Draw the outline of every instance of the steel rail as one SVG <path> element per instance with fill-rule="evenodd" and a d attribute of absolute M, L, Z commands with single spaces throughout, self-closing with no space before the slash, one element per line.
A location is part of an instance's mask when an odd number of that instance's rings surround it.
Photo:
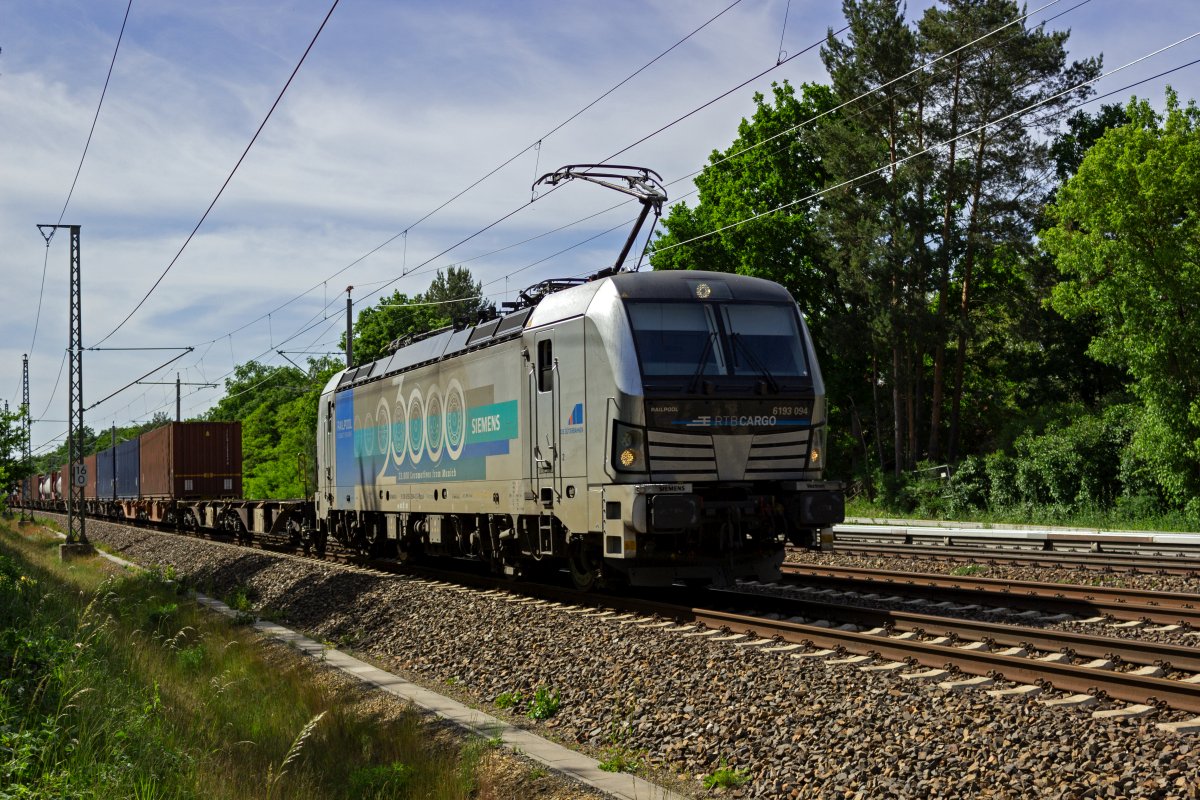
<path fill-rule="evenodd" d="M 1200 674 L 1200 648 L 1142 640 L 1100 636 L 1056 629 L 1049 629 L 919 613 L 900 610 L 846 605 L 835 603 L 768 596 L 735 594 L 739 602 L 756 606 L 756 610 L 850 623 L 865 627 L 882 627 L 900 632 L 910 631 L 931 636 L 945 636 L 957 641 L 980 641 L 999 646 L 1016 646 L 1049 653 L 1058 652 L 1085 658 L 1105 658 L 1137 665 L 1156 665 Z"/>
<path fill-rule="evenodd" d="M 862 542 L 834 542 L 834 551 L 838 554 L 961 562 L 992 564 L 1014 564 L 1024 566 L 1051 568 L 1073 568 L 1102 572 L 1117 571 L 1150 574 L 1195 576 L 1200 573 L 1200 560 L 1193 557 L 1177 557 L 1170 560 L 1151 556 L 1097 554 L 1082 552 L 1060 551 L 1056 552 L 1008 547 L 954 547 Z M 1189 559 L 1196 563 L 1185 563 Z"/>
<path fill-rule="evenodd" d="M 817 585 L 852 587 L 854 591 L 882 591 L 891 592 L 936 590 L 939 599 L 975 603 L 987 603 L 1027 609 L 1044 610 L 1051 607 L 1070 611 L 1109 616 L 1115 619 L 1130 621 L 1137 620 L 1167 624 L 1181 624 L 1200 628 L 1200 595 L 1113 587 L 1103 587 L 903 572 L 850 567 L 833 567 L 784 563 L 782 572 L 789 581 L 810 586 Z"/>
<path fill-rule="evenodd" d="M 1200 713 L 1200 684 L 1139 674 L 1015 656 L 913 639 L 896 639 L 885 634 L 852 631 L 668 601 L 582 593 L 570 588 L 514 582 L 480 575 L 468 576 L 422 567 L 418 573 L 429 579 L 521 594 L 547 601 L 674 620 L 766 639 L 832 649 L 933 668 L 949 669 L 968 675 L 985 676 L 1196 713 Z M 771 596 L 712 591 L 693 594 L 673 592 L 675 599 L 725 600 L 810 617 L 827 618 L 913 631 L 1036 649 L 1200 672 L 1200 650 L 1187 647 L 946 618 L 896 611 L 836 605 Z"/>
<path fill-rule="evenodd" d="M 868 633 L 818 627 L 783 621 L 772 621 L 739 614 L 693 609 L 694 620 L 710 627 L 721 627 L 765 638 L 774 638 L 826 648 L 839 648 L 851 653 L 938 668 L 953 669 L 969 675 L 997 677 L 1023 684 L 1048 685 L 1061 690 L 1105 696 L 1130 702 L 1157 705 L 1194 713 L 1200 712 L 1200 685 L 1128 672 L 1102 670 L 1073 664 L 1044 661 L 921 641 L 916 639 L 901 640 Z"/>

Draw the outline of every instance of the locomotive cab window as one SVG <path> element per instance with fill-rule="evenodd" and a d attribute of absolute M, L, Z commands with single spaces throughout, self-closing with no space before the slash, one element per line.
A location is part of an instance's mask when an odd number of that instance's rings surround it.
<path fill-rule="evenodd" d="M 805 378 L 810 376 L 796 308 L 786 303 L 693 303 L 632 301 L 627 304 L 642 372 L 646 377 L 693 376 L 768 376 L 772 378 Z"/>
<path fill-rule="evenodd" d="M 655 376 L 689 376 L 697 373 L 707 375 L 723 374 L 725 370 L 717 323 L 710 304 L 697 304 L 637 302 L 629 304 L 629 311 L 641 363 L 644 374 Z"/>
<path fill-rule="evenodd" d="M 538 342 L 538 392 L 546 392 L 552 390 L 553 380 L 553 362 L 552 341 L 547 339 Z"/>
<path fill-rule="evenodd" d="M 754 375 L 765 371 L 776 377 L 807 377 L 808 371 L 795 311 L 789 306 L 771 305 L 725 304 L 721 308 L 723 322 L 731 344 L 731 373 L 737 375 Z"/>

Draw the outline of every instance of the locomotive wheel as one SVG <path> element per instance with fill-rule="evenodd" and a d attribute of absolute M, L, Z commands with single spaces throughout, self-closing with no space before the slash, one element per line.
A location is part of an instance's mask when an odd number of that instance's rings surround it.
<path fill-rule="evenodd" d="M 366 553 L 373 558 L 384 558 L 388 556 L 390 551 L 396 551 L 394 543 L 386 537 L 386 533 L 380 525 L 367 525 L 363 535 L 366 546 Z"/>
<path fill-rule="evenodd" d="M 578 590 L 588 592 L 593 591 L 599 584 L 601 579 L 602 559 L 597 559 L 598 552 L 587 546 L 582 537 L 575 537 L 568 543 L 568 565 L 573 583 Z"/>

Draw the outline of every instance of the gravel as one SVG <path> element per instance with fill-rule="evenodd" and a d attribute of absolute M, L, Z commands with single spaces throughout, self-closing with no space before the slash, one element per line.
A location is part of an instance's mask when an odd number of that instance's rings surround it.
<path fill-rule="evenodd" d="M 91 521 L 88 537 L 138 564 L 172 566 L 179 575 L 220 598 L 244 587 L 258 611 L 318 638 L 351 648 L 397 674 L 496 712 L 495 698 L 518 692 L 524 697 L 511 719 L 604 758 L 615 750 L 643 754 L 661 781 L 698 796 L 750 797 L 915 798 L 959 796 L 1027 798 L 1200 797 L 1200 736 L 1157 731 L 1155 716 L 1124 722 L 1092 720 L 1090 710 L 1047 709 L 1032 701 L 991 699 L 982 692 L 946 693 L 932 686 L 843 666 L 612 622 L 464 590 Z M 552 718 L 536 724 L 523 715 L 539 686 L 558 695 L 561 705 Z M 706 791 L 701 780 L 723 767 L 746 771 L 750 781 L 739 787 Z"/>

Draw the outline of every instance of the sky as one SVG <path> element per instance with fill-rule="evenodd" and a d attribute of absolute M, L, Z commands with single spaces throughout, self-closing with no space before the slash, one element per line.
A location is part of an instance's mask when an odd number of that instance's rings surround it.
<path fill-rule="evenodd" d="M 195 236 L 183 247 L 259 127 L 329 11 L 332 0 L 134 0 L 87 155 L 80 166 L 128 0 L 0 0 L 0 268 L 5 301 L 0 312 L 0 403 L 21 403 L 22 354 L 29 354 L 33 451 L 52 449 L 66 434 L 70 235 L 63 229 L 46 244 L 37 224 L 80 225 L 83 346 L 83 388 L 85 408 L 85 424 L 97 430 L 175 413 L 175 381 L 220 387 L 184 386 L 183 416 L 197 416 L 217 401 L 234 366 L 253 359 L 275 366 L 338 348 L 348 285 L 355 303 L 377 304 L 383 292 L 423 293 L 438 269 L 465 265 L 497 305 L 542 279 L 589 274 L 612 263 L 639 209 L 634 200 L 579 180 L 533 199 L 533 179 L 566 164 L 605 162 L 651 167 L 663 176 L 671 202 L 690 199 L 691 177 L 714 150 L 726 148 L 771 81 L 828 81 L 815 44 L 845 23 L 835 0 L 741 0 L 723 13 L 733 0 L 581 0 L 473 1 L 341 0 L 258 138 Z M 1106 72 L 1200 31 L 1200 3 L 1190 0 L 1060 0 L 1029 18 L 1070 32 L 1070 58 L 1102 55 Z M 1102 94 L 1200 57 L 1200 36 L 1098 83 Z M 1200 97 L 1200 64 L 1104 100 L 1123 103 L 1134 92 L 1161 108 L 1167 82 L 1185 99 Z M 912 0 L 907 10 L 914 19 L 935 0 Z M 706 106 L 661 133 L 639 140 L 701 106 Z M 769 72 L 721 100 L 711 101 L 762 72 Z M 708 21 L 701 31 L 645 66 Z"/>

